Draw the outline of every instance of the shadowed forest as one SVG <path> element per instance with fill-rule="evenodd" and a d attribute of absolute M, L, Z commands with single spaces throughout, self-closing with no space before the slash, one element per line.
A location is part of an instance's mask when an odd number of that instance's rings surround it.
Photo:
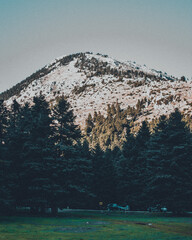
<path fill-rule="evenodd" d="M 50 108 L 43 95 L 34 98 L 32 106 L 27 103 L 22 107 L 15 99 L 9 110 L 5 105 L 2 99 L 0 103 L 0 212 L 5 213 L 14 212 L 17 207 L 30 207 L 32 213 L 44 213 L 46 208 L 51 208 L 53 213 L 57 213 L 57 208 L 72 208 L 99 209 L 99 202 L 103 202 L 103 208 L 106 208 L 107 204 L 115 202 L 122 205 L 129 205 L 132 210 L 145 210 L 150 206 L 158 204 L 165 206 L 171 211 L 180 213 L 191 210 L 192 190 L 192 135 L 181 113 L 177 109 L 168 117 L 162 116 L 151 124 L 144 120 L 137 130 L 134 124 L 135 109 L 128 107 L 126 111 L 121 109 L 119 104 L 108 106 L 107 115 L 95 112 L 94 117 L 89 114 L 85 124 L 85 129 L 81 131 L 80 127 L 75 124 L 75 117 L 66 99 L 62 96 L 56 105 Z M 132 119 L 127 118 L 130 113 L 134 114 Z M 141 108 L 142 102 L 137 108 Z"/>

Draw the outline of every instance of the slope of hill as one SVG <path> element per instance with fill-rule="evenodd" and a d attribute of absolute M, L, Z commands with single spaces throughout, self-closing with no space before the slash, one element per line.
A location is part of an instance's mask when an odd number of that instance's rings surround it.
<path fill-rule="evenodd" d="M 192 82 L 179 80 L 160 71 L 149 69 L 145 66 L 141 66 L 133 62 L 121 62 L 107 56 L 107 55 L 88 53 L 79 53 L 67 56 L 57 59 L 50 64 L 44 67 L 23 81 L 4 93 L 0 94 L 0 99 L 5 99 L 9 106 L 15 97 L 20 103 L 31 102 L 34 96 L 38 96 L 41 92 L 51 104 L 55 104 L 59 96 L 64 95 L 67 97 L 77 117 L 77 122 L 83 125 L 88 113 L 92 113 L 97 110 L 106 113 L 107 105 L 118 101 L 122 108 L 133 107 L 142 102 L 142 111 L 137 121 L 141 121 L 146 118 L 150 120 L 163 114 L 170 114 L 176 107 L 187 114 L 191 114 L 192 96 Z"/>

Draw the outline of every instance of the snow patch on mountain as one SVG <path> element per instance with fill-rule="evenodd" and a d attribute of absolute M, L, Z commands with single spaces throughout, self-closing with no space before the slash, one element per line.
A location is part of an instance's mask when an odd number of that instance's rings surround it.
<path fill-rule="evenodd" d="M 94 111 L 100 111 L 106 114 L 107 105 L 117 101 L 121 104 L 121 108 L 127 108 L 128 106 L 135 107 L 139 100 L 145 99 L 145 103 L 138 121 L 146 119 L 150 120 L 163 114 L 166 115 L 178 108 L 187 114 L 191 114 L 192 96 L 192 81 L 181 81 L 165 73 L 147 68 L 149 67 L 139 65 L 132 61 L 122 62 L 118 61 L 105 55 L 89 53 L 80 53 L 71 57 L 65 56 L 56 59 L 44 67 L 50 72 L 42 75 L 43 76 L 33 80 L 27 87 L 23 88 L 17 96 L 13 96 L 6 101 L 9 106 L 15 98 L 18 102 L 23 103 L 27 102 L 31 103 L 34 97 L 39 95 L 40 93 L 46 96 L 46 98 L 53 106 L 56 102 L 58 97 L 64 95 L 67 97 L 77 117 L 77 122 L 83 125 L 85 120 L 89 113 L 94 113 Z"/>

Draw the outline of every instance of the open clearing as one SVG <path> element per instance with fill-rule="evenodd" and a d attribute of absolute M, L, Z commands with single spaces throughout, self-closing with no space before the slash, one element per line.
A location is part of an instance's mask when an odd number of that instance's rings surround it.
<path fill-rule="evenodd" d="M 57 217 L 28 217 L 24 216 L 0 217 L 0 239 L 9 240 L 16 240 L 14 239 L 22 240 L 26 239 L 33 240 L 38 240 L 42 239 L 49 240 L 163 240 L 161 239 L 170 240 L 192 240 L 192 217 L 173 217 L 169 214 L 151 213 L 136 213 L 130 212 L 126 213 L 112 213 L 108 214 L 106 213 L 86 211 L 87 212 L 67 212 Z"/>

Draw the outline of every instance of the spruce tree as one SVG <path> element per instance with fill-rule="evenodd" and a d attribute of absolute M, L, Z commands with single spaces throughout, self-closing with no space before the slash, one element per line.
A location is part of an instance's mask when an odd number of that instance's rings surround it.
<path fill-rule="evenodd" d="M 102 187 L 104 191 L 103 190 L 103 195 L 102 197 L 103 201 L 105 204 L 112 203 L 116 202 L 117 198 L 117 183 L 115 167 L 113 155 L 112 151 L 110 149 L 106 149 L 105 153 L 104 154 L 102 167 L 104 171 L 103 174 L 102 179 L 103 177 L 103 182 Z"/>
<path fill-rule="evenodd" d="M 137 151 L 135 147 L 136 142 L 135 141 L 135 137 L 131 133 L 129 124 L 127 124 L 126 127 L 126 131 L 125 140 L 122 147 L 122 153 L 118 158 L 117 163 L 117 167 L 118 190 L 119 202 L 124 205 L 132 205 L 133 207 L 133 201 L 135 201 L 135 199 L 132 200 L 135 189 L 134 181 L 135 181 L 137 177 L 134 173 L 135 169 L 135 160 L 137 155 Z"/>
<path fill-rule="evenodd" d="M 85 132 L 87 136 L 89 136 L 94 126 L 93 120 L 91 114 L 89 113 L 88 117 L 85 122 Z"/>
<path fill-rule="evenodd" d="M 66 189 L 68 189 L 68 193 L 65 200 L 67 200 L 69 206 L 73 207 L 74 208 L 85 208 L 92 207 L 93 195 L 91 187 L 91 181 L 93 173 L 92 171 L 92 167 L 91 154 L 89 150 L 89 146 L 87 141 L 86 140 L 82 143 L 84 144 L 79 144 L 75 146 L 75 153 L 71 157 L 67 159 L 67 170 L 66 172 L 67 176 L 66 178 L 67 182 Z"/>
<path fill-rule="evenodd" d="M 93 174 L 92 183 L 92 188 L 93 192 L 95 195 L 94 208 L 98 208 L 99 207 L 99 203 L 102 202 L 103 203 L 102 207 L 106 207 L 108 203 L 114 202 L 116 199 L 116 184 L 115 171 L 113 163 L 113 155 L 111 151 L 112 150 L 107 149 L 105 153 L 100 147 L 98 143 L 94 149 L 92 153 Z"/>
<path fill-rule="evenodd" d="M 53 111 L 53 115 L 55 123 L 54 125 L 55 127 L 55 132 L 54 137 L 57 144 L 58 145 L 59 144 L 63 145 L 70 146 L 74 144 L 74 142 L 77 143 L 81 136 L 81 132 L 78 125 L 75 124 L 75 117 L 72 110 L 70 105 L 67 101 L 64 96 L 62 96 L 59 101 L 57 105 L 54 107 Z"/>
<path fill-rule="evenodd" d="M 146 160 L 145 153 L 150 137 L 150 133 L 148 125 L 146 121 L 143 121 L 141 126 L 136 136 L 135 143 L 135 147 L 132 155 L 132 159 L 130 163 L 131 163 L 129 167 L 129 177 L 130 181 L 129 188 L 131 189 L 130 200 L 132 206 L 136 209 L 146 209 L 146 198 L 145 189 L 147 177 L 146 176 Z"/>
<path fill-rule="evenodd" d="M 170 210 L 179 212 L 190 209 L 190 207 L 192 196 L 192 190 L 191 192 L 192 182 L 191 174 L 192 168 L 191 153 L 192 149 L 191 142 L 191 137 L 189 131 L 182 120 L 182 116 L 180 112 L 176 109 L 174 113 L 170 114 L 167 124 L 163 123 L 162 118 L 159 124 L 153 137 L 150 143 L 148 153 L 148 168 L 150 171 L 148 190 L 155 202 L 166 206 Z"/>
<path fill-rule="evenodd" d="M 4 106 L 4 101 L 2 100 L 0 100 L 0 144 L 4 144 L 5 142 L 5 137 L 8 124 L 8 111 L 5 105 Z"/>
<path fill-rule="evenodd" d="M 25 159 L 24 155 L 25 153 L 26 135 L 27 130 L 25 128 L 25 122 L 27 121 L 27 117 L 25 113 L 25 109 L 24 107 L 22 108 L 20 104 L 15 100 L 14 100 L 12 105 L 11 106 L 11 110 L 9 118 L 9 125 L 7 129 L 7 133 L 5 142 L 7 143 L 5 145 L 7 149 L 6 154 L 6 160 L 8 163 L 8 178 L 7 183 L 11 194 L 12 202 L 12 207 L 15 208 L 22 205 L 24 200 L 23 192 L 25 192 L 24 186 L 23 175 L 23 170 L 22 166 Z"/>
<path fill-rule="evenodd" d="M 167 128 L 168 138 L 166 142 L 168 146 L 170 157 L 170 172 L 172 176 L 172 181 L 171 191 L 169 195 L 170 199 L 166 199 L 171 210 L 180 212 L 190 210 L 191 206 L 192 196 L 192 155 L 192 148 L 191 135 L 188 128 L 186 127 L 185 122 L 182 121 L 182 116 L 178 109 L 176 109 L 175 112 L 170 115 Z"/>
<path fill-rule="evenodd" d="M 33 209 L 40 210 L 44 212 L 46 207 L 50 206 L 50 199 L 52 195 L 53 191 L 52 191 L 54 184 L 50 175 L 50 173 L 54 168 L 54 158 L 53 154 L 54 144 L 52 140 L 52 120 L 50 116 L 50 111 L 48 103 L 42 94 L 38 97 L 34 97 L 34 104 L 31 109 L 31 116 L 32 120 L 31 122 L 30 137 L 27 142 L 26 151 L 25 171 L 25 183 L 27 187 L 26 196 L 26 201 Z"/>
<path fill-rule="evenodd" d="M 167 120 L 166 116 L 161 116 L 159 120 L 159 122 L 155 128 L 148 145 L 145 154 L 146 160 L 147 158 L 147 166 L 146 170 L 147 174 L 147 183 L 145 187 L 145 191 L 147 198 L 147 202 L 148 206 L 155 206 L 156 204 L 160 204 L 161 206 L 165 204 L 165 195 L 169 194 L 169 186 L 167 189 L 166 185 L 167 179 L 166 171 L 168 171 L 169 166 L 167 165 L 168 163 L 168 147 L 166 144 L 166 139 L 168 138 L 167 125 Z"/>
<path fill-rule="evenodd" d="M 63 207 L 66 206 L 76 206 L 81 203 L 82 205 L 83 198 L 89 194 L 88 182 L 90 171 L 91 166 L 90 159 L 85 155 L 79 142 L 81 135 L 80 129 L 75 123 L 75 118 L 69 104 L 63 96 L 53 110 L 53 115 L 55 123 L 54 126 L 55 132 L 54 137 L 56 145 L 56 160 L 58 163 L 58 171 L 57 182 L 60 189 L 58 193 L 57 201 L 61 201 L 58 204 Z M 83 147 L 85 149 L 85 143 Z"/>
<path fill-rule="evenodd" d="M 109 122 L 113 121 L 112 120 L 112 116 L 111 107 L 109 103 L 107 106 L 107 117 Z"/>
<path fill-rule="evenodd" d="M 93 171 L 92 188 L 93 192 L 95 195 L 95 206 L 99 206 L 99 202 L 103 202 L 103 176 L 104 172 L 103 165 L 104 157 L 104 153 L 100 147 L 99 144 L 96 144 L 96 145 L 92 152 L 92 161 Z"/>
<path fill-rule="evenodd" d="M 12 203 L 11 191 L 8 183 L 10 175 L 11 173 L 7 170 L 9 170 L 9 161 L 8 161 L 6 156 L 8 151 L 7 148 L 6 139 L 8 124 L 8 111 L 4 104 L 4 100 L 0 100 L 0 211 L 7 211 L 10 207 Z"/>

